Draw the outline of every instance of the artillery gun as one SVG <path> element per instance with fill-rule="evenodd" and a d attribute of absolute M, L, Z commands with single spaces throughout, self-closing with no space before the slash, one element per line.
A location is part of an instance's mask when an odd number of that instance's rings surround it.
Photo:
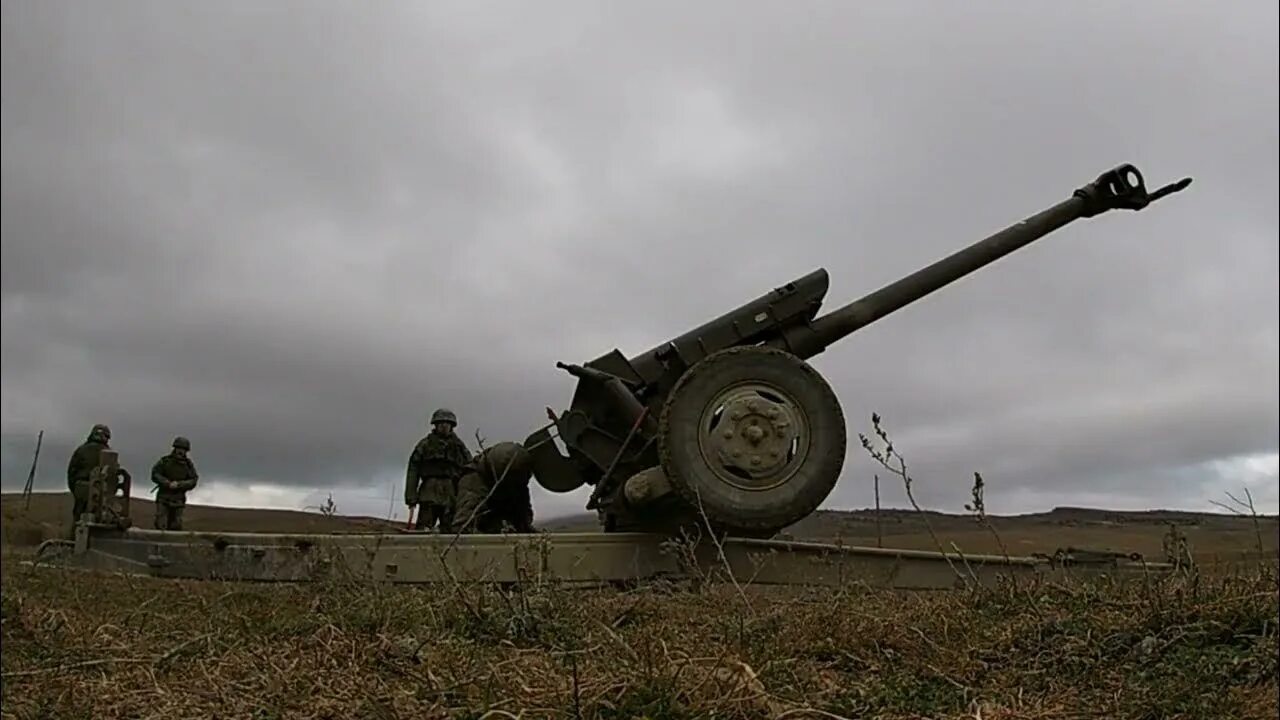
<path fill-rule="evenodd" d="M 1148 193 L 1138 169 L 1124 164 L 1074 192 L 1069 199 L 828 314 L 818 314 L 828 287 L 828 273 L 820 268 L 653 349 L 628 359 L 616 349 L 583 365 L 557 364 L 579 379 L 570 407 L 524 441 L 532 462 L 516 471 L 524 482 L 529 471 L 545 489 L 562 493 L 593 485 L 587 508 L 597 510 L 607 533 L 437 535 L 368 533 L 306 534 L 167 531 L 128 527 L 128 486 L 121 509 L 127 522 L 115 523 L 99 501 L 76 525 L 76 541 L 47 540 L 37 553 L 37 562 L 176 578 L 303 582 L 345 573 L 381 582 L 414 584 L 471 581 L 510 583 L 538 577 L 568 583 L 627 582 L 657 577 L 704 579 L 717 567 L 757 585 L 842 585 L 855 580 L 870 586 L 900 589 L 941 589 L 973 579 L 987 584 L 1009 575 L 1057 577 L 1067 573 L 1140 577 L 1174 568 L 1137 557 L 1095 558 L 1072 551 L 1048 557 L 964 555 L 965 577 L 954 568 L 961 559 L 945 553 L 764 539 L 812 512 L 831 493 L 843 466 L 847 441 L 843 410 L 828 383 L 806 362 L 838 340 L 1073 221 L 1116 209 L 1140 210 L 1161 197 L 1187 187 L 1189 178 Z M 738 535 L 712 544 L 697 542 L 690 557 L 672 550 L 669 532 L 704 522 L 721 534 Z M 568 455 L 554 445 L 553 427 Z"/>
<path fill-rule="evenodd" d="M 579 380 L 569 408 L 558 416 L 548 407 L 551 423 L 532 433 L 524 443 L 533 456 L 533 475 L 546 490 L 562 493 L 593 485 L 587 509 L 596 509 L 605 531 L 667 532 L 703 517 L 720 532 L 749 537 L 769 536 L 812 513 L 836 486 L 845 460 L 847 439 L 842 406 L 827 382 L 807 361 L 841 339 L 1072 222 L 1117 209 L 1138 210 L 1191 184 L 1189 177 L 1149 193 L 1139 169 L 1126 163 L 1104 173 L 1063 201 L 825 315 L 818 314 L 829 285 L 827 270 L 817 269 L 677 337 L 629 358 L 616 349 L 583 364 L 556 363 Z M 553 443 L 552 427 L 565 447 L 567 456 Z"/>

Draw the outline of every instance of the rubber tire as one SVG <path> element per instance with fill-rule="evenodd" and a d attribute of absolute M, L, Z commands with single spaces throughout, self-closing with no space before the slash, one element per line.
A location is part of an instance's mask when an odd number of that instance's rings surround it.
<path fill-rule="evenodd" d="M 716 528 L 758 536 L 776 532 L 812 514 L 833 490 L 845 462 L 847 439 L 845 419 L 838 399 L 828 383 L 812 366 L 790 353 L 763 345 L 730 348 L 710 355 L 690 368 L 677 382 L 668 397 L 659 419 L 658 446 L 662 467 L 674 489 L 695 511 L 700 507 Z M 768 382 L 786 390 L 806 412 L 811 441 L 808 459 L 784 485 L 764 491 L 744 491 L 722 482 L 707 469 L 698 448 L 699 420 L 705 406 L 723 388 L 734 383 L 753 380 Z"/>

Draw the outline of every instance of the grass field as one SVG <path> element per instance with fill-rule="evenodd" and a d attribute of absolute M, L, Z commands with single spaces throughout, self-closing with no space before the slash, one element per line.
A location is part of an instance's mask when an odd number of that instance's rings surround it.
<path fill-rule="evenodd" d="M 1160 540 L 1171 518 L 1190 537 L 1204 573 L 1090 585 L 1022 584 L 990 589 L 911 594 L 848 588 L 841 591 L 651 585 L 631 590 L 570 590 L 546 584 L 506 590 L 466 586 L 376 587 L 334 581 L 312 585 L 243 585 L 102 575 L 25 565 L 32 535 L 61 533 L 70 502 L 66 495 L 36 495 L 29 511 L 16 496 L 2 499 L 7 547 L 2 569 L 3 718 L 772 718 L 1272 718 L 1278 716 L 1276 519 L 1064 509 L 1037 515 L 991 519 L 1001 541 L 1017 554 L 1072 545 L 1143 551 L 1159 558 Z M 936 538 L 971 552 L 995 550 L 996 537 L 969 517 L 895 511 L 882 514 L 878 533 L 873 513 L 821 512 L 788 530 L 790 535 L 932 549 Z M 194 529 L 299 532 L 377 529 L 383 521 L 297 512 L 191 507 L 188 525 Z M 1271 559 L 1244 570 L 1211 562 L 1256 553 L 1259 544 Z M 151 510 L 143 501 L 133 512 L 144 524 Z M 547 528 L 579 529 L 572 518 Z"/>
<path fill-rule="evenodd" d="M 1025 584 L 986 590 L 922 593 L 782 591 L 727 585 L 576 591 L 543 584 L 502 591 L 464 586 L 251 585 L 111 576 L 25 566 L 9 555 L 2 569 L 3 718 L 767 718 L 1275 718 L 1277 713 L 1277 597 L 1275 568 L 1211 577 L 1170 576 L 1120 585 Z"/>

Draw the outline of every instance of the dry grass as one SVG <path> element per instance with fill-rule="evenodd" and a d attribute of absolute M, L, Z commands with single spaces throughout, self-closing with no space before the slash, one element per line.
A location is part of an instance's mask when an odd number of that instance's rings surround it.
<path fill-rule="evenodd" d="M 849 587 L 839 591 L 766 590 L 730 584 L 574 591 L 546 583 L 513 587 L 374 586 L 332 581 L 309 585 L 168 581 L 24 567 L 10 556 L 3 566 L 3 718 L 554 718 L 889 718 L 1049 719 L 1054 718 L 1274 718 L 1278 714 L 1276 519 L 1200 516 L 1179 518 L 1201 560 L 1270 556 L 1264 567 L 1214 566 L 1207 572 L 1071 585 L 1031 582 L 935 593 L 896 593 Z M 1163 524 L 1075 510 L 1025 518 L 959 517 L 920 512 L 887 516 L 885 545 L 932 548 L 946 542 L 974 551 L 991 542 L 1016 554 L 1074 545 L 1139 551 L 1158 558 Z M 288 531 L 291 524 L 346 523 L 346 519 L 192 509 L 190 527 Z M 826 514 L 810 519 L 803 536 L 865 537 L 876 522 L 864 513 Z M 48 518 L 23 511 L 21 519 L 46 530 L 68 511 L 47 500 Z"/>
<path fill-rule="evenodd" d="M 3 717 L 8 718 L 554 718 L 1144 718 L 1275 717 L 1277 713 L 1277 596 L 1275 567 L 1211 578 L 1178 576 L 1120 585 L 1021 585 L 985 591 L 905 594 L 867 591 L 747 591 L 749 606 L 732 586 L 573 591 L 546 584 L 510 589 L 363 586 L 341 583 L 289 586 L 158 580 L 24 567 L 10 558 L 3 566 Z"/>

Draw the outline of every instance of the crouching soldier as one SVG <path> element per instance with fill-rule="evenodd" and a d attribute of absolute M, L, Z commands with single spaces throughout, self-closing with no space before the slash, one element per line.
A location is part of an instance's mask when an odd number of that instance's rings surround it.
<path fill-rule="evenodd" d="M 175 438 L 172 444 L 172 451 L 158 460 L 152 468 L 152 479 L 156 486 L 156 505 L 155 528 L 159 530 L 181 530 L 187 493 L 196 487 L 198 480 L 196 469 L 188 454 L 191 446 L 188 439 L 180 436 Z"/>
<path fill-rule="evenodd" d="M 67 472 L 68 487 L 73 496 L 72 523 L 72 531 L 74 535 L 74 527 L 82 515 L 90 510 L 91 478 L 94 472 L 101 464 L 103 450 L 110 450 L 111 431 L 106 424 L 96 424 L 92 428 L 85 442 L 74 451 L 69 461 Z M 131 482 L 131 477 L 127 470 L 115 464 L 113 457 L 109 468 L 117 476 L 111 480 L 121 480 L 125 483 Z"/>
<path fill-rule="evenodd" d="M 529 481 L 532 474 L 532 458 L 526 449 L 514 442 L 501 442 L 485 450 L 469 463 L 459 483 L 454 530 L 463 533 L 501 533 L 506 528 L 519 533 L 534 533 L 533 512 L 529 490 Z"/>

